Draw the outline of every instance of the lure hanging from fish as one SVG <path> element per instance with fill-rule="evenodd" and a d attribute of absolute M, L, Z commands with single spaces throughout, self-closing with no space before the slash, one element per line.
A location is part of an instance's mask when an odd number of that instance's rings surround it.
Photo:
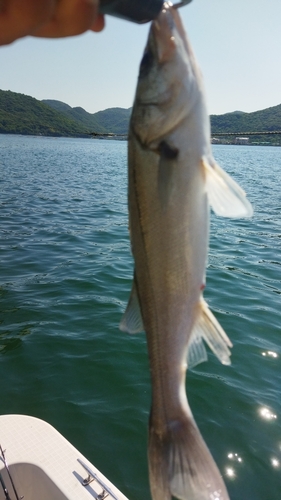
<path fill-rule="evenodd" d="M 248 217 L 252 215 L 252 208 L 243 191 L 232 178 L 217 165 L 212 154 L 210 140 L 210 125 L 201 73 L 177 11 L 169 3 L 165 3 L 160 13 L 151 26 L 147 44 L 141 64 L 129 132 L 129 213 L 131 242 L 135 265 L 134 279 L 131 295 L 120 328 L 131 333 L 146 332 L 152 387 L 152 403 L 149 427 L 149 441 L 148 450 L 150 485 L 153 500 L 170 500 L 172 496 L 185 500 L 229 500 L 228 494 L 220 473 L 194 421 L 187 399 L 185 387 L 186 368 L 208 359 L 203 339 L 223 364 L 230 364 L 230 349 L 232 344 L 203 299 L 209 235 L 209 205 L 219 216 L 234 217 Z"/>

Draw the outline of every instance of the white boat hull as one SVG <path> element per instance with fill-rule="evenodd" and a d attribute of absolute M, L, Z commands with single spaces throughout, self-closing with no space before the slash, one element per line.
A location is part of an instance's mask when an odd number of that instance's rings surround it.
<path fill-rule="evenodd" d="M 1 415 L 0 420 L 0 443 L 4 451 L 11 475 L 19 498 L 23 495 L 25 500 L 89 500 L 105 498 L 104 487 L 109 491 L 108 500 L 128 500 L 108 479 L 55 429 L 49 424 L 39 419 L 23 415 Z M 10 496 L 11 500 L 17 500 L 7 471 L 3 460 L 0 457 L 0 473 Z M 89 476 L 81 462 L 93 473 L 95 480 L 84 486 L 82 481 Z M 5 494 L 0 485 L 0 500 L 6 500 Z"/>

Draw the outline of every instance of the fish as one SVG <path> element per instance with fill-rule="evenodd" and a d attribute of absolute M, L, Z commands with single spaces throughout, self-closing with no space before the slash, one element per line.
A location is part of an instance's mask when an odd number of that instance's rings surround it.
<path fill-rule="evenodd" d="M 151 24 L 147 43 L 140 66 L 136 93 L 129 127 L 128 148 L 128 187 L 129 225 L 132 252 L 135 266 L 132 289 L 128 304 L 120 324 L 120 330 L 132 333 L 145 331 L 149 358 L 152 394 L 148 441 L 148 461 L 150 488 L 153 500 L 170 500 L 172 496 L 182 500 L 228 500 L 229 496 L 220 472 L 194 420 L 186 395 L 186 370 L 207 359 L 204 341 L 224 365 L 230 364 L 231 342 L 203 298 L 208 250 L 210 205 L 217 215 L 229 217 L 248 217 L 252 215 L 252 207 L 243 190 L 216 162 L 212 154 L 210 136 L 210 125 L 202 76 L 178 12 L 170 3 L 165 3 L 159 15 Z"/>

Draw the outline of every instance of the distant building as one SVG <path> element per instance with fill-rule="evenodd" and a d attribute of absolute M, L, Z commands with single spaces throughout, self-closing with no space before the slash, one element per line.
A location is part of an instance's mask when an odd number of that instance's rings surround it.
<path fill-rule="evenodd" d="M 221 144 L 221 140 L 219 138 L 213 137 L 211 139 L 211 143 L 214 144 Z"/>
<path fill-rule="evenodd" d="M 244 145 L 250 144 L 249 143 L 249 137 L 236 137 L 235 142 L 235 144 Z"/>

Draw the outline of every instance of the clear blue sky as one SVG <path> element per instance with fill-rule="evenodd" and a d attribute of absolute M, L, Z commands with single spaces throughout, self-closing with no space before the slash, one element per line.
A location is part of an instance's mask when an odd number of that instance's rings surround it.
<path fill-rule="evenodd" d="M 130 107 L 133 101 L 139 64 L 146 41 L 149 25 L 140 26 L 124 21 L 107 17 L 106 29 L 101 34 L 89 33 L 77 37 L 60 40 L 52 40 L 34 39 L 30 37 L 20 40 L 9 46 L 0 47 L 0 89 L 23 93 L 41 99 L 55 99 L 63 101 L 72 106 L 80 106 L 92 113 L 111 107 Z M 236 110 L 250 112 L 281 104 L 281 0 L 193 0 L 191 4 L 182 8 L 181 13 L 185 27 L 192 43 L 204 76 L 210 114 L 220 114 Z"/>

